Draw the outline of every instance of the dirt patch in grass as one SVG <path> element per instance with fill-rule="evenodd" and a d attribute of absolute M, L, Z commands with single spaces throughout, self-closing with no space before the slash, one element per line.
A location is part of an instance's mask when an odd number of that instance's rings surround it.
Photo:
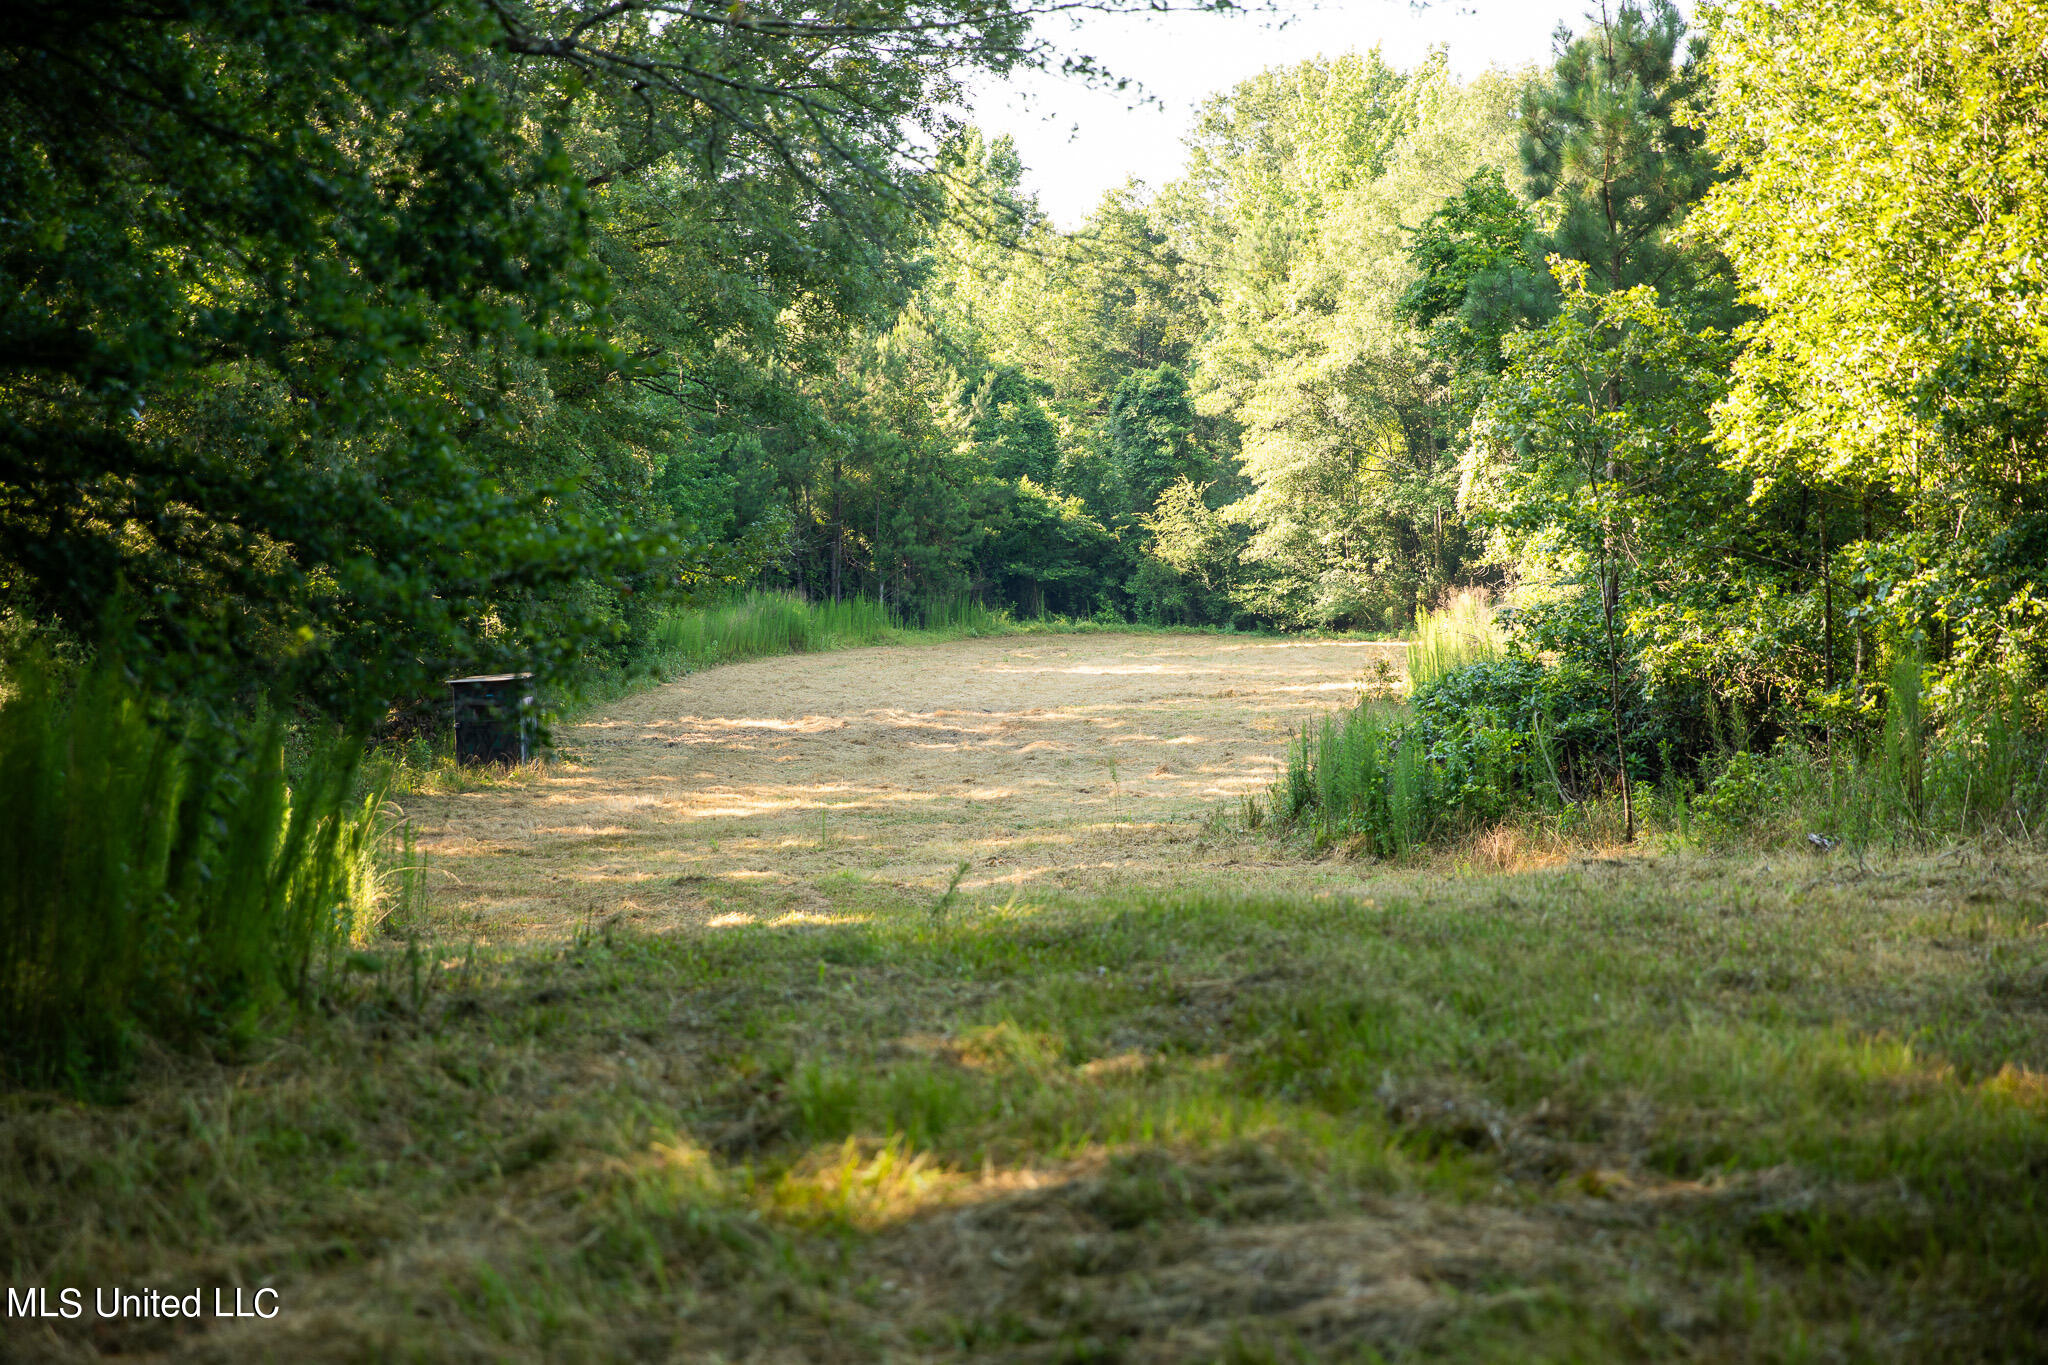
<path fill-rule="evenodd" d="M 837 919 L 932 902 L 966 861 L 959 892 L 972 896 L 1098 891 L 1162 881 L 1229 887 L 1356 883 L 1202 822 L 1246 794 L 1263 791 L 1283 765 L 1287 737 L 1303 720 L 1355 699 L 1358 681 L 1377 659 L 1400 665 L 1403 645 L 1365 642 L 1294 642 L 1221 635 L 1089 635 L 850 650 L 722 666 L 620 701 L 560 734 L 562 761 L 521 782 L 407 802 L 431 858 L 438 926 L 449 935 L 503 943 L 559 936 L 613 916 L 642 930 Z"/>

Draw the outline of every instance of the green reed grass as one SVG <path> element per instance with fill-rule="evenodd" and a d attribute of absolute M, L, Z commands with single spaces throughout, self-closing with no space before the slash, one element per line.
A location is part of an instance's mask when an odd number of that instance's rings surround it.
<path fill-rule="evenodd" d="M 1350 710 L 1327 715 L 1319 722 L 1305 722 L 1291 744 L 1286 772 L 1271 790 L 1271 807 L 1279 822 L 1309 830 L 1320 843 L 1341 838 L 1359 840 L 1363 850 L 1385 857 L 1403 856 L 1429 840 L 1442 826 L 1449 809 L 1444 774 L 1423 752 L 1420 742 L 1403 731 L 1400 709 L 1366 699 Z"/>
<path fill-rule="evenodd" d="M 967 598 L 949 598 L 902 612 L 867 597 L 838 601 L 809 601 L 793 594 L 753 591 L 730 600 L 667 614 L 656 624 L 650 645 L 657 660 L 672 667 L 696 669 L 747 659 L 896 642 L 921 638 L 961 638 L 1001 633 L 1011 626 L 1007 615 Z"/>
<path fill-rule="evenodd" d="M 91 668 L 67 697 L 49 670 L 32 662 L 13 678 L 14 691 L 0 711 L 0 1066 L 10 1080 L 78 1087 L 116 1071 L 137 1035 L 148 1034 L 170 1043 L 246 1036 L 272 1006 L 306 995 L 315 970 L 368 925 L 374 912 L 381 791 L 356 792 L 362 745 L 339 739 L 309 757 L 296 781 L 287 783 L 280 718 L 223 731 L 191 725 L 139 696 L 115 665 Z"/>
<path fill-rule="evenodd" d="M 1471 664 L 1498 658 L 1504 649 L 1504 636 L 1490 605 L 1474 593 L 1461 593 L 1439 610 L 1419 613 L 1413 636 L 1407 647 L 1407 670 L 1411 693 L 1444 675 Z"/>
<path fill-rule="evenodd" d="M 789 594 L 753 592 L 729 601 L 665 616 L 656 626 L 652 643 L 656 653 L 693 669 L 744 659 L 882 643 L 896 625 L 887 608 L 871 599 L 857 598 L 839 602 L 808 602 Z"/>

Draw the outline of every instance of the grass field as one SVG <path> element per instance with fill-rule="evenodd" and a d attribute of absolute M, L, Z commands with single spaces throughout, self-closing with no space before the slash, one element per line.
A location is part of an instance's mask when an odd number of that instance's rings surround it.
<path fill-rule="evenodd" d="M 1976 854 L 1864 867 L 1825 858 L 1775 869 L 1687 859 L 1594 862 L 1542 873 L 1450 879 L 1419 871 L 1371 900 L 1137 897 L 1074 903 L 968 901 L 855 926 L 746 927 L 691 937 L 599 934 L 548 951 L 438 960 L 416 978 L 397 949 L 352 1007 L 236 1067 L 164 1063 L 120 1108 L 12 1098 L 0 1147 L 14 1282 L 277 1285 L 288 1311 L 279 1324 L 8 1328 L 23 1357 L 86 1358 L 85 1347 L 221 1358 L 944 1360 L 1589 1359 L 2028 1359 L 2047 1331 L 2048 947 L 2042 940 L 2041 865 Z"/>
<path fill-rule="evenodd" d="M 2048 857 L 1992 842 L 1900 855 L 1586 848 L 1510 856 L 1475 845 L 1404 865 L 1301 855 L 1227 820 L 1233 785 L 1271 770 L 1293 714 L 1356 658 L 1320 647 L 1100 640 L 1035 645 L 996 641 L 721 668 L 589 722 L 624 742 L 583 764 L 419 807 L 444 877 L 431 912 L 386 934 L 327 1012 L 233 1060 L 149 1059 L 115 1105 L 13 1093 L 0 1112 L 0 1233 L 10 1285 L 277 1288 L 275 1321 L 6 1322 L 5 1354 L 19 1359 L 911 1361 L 2036 1360 L 2048 1335 Z M 1111 754 L 1182 756 L 1107 783 L 1083 741 Z M 891 698 L 887 735 L 861 729 L 867 686 Z M 963 709 L 920 721 L 909 680 Z"/>

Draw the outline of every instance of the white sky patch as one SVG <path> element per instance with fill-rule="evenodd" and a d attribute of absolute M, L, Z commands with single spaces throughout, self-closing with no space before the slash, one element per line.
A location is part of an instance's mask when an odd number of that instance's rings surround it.
<path fill-rule="evenodd" d="M 1318 7 L 1283 4 L 1277 14 L 1084 15 L 1042 19 L 1040 32 L 1067 49 L 1091 54 L 1118 76 L 1134 78 L 1159 104 L 1138 105 L 1136 94 L 1091 90 L 1079 82 L 1041 74 L 982 84 L 971 101 L 971 118 L 991 135 L 1011 134 L 1027 169 L 1026 186 L 1061 229 L 1076 229 L 1106 192 L 1134 176 L 1156 189 L 1177 177 L 1184 157 L 1183 142 L 1202 99 L 1272 67 L 1379 46 L 1390 64 L 1406 69 L 1420 62 L 1432 46 L 1447 46 L 1452 71 L 1460 76 L 1550 62 L 1552 34 L 1561 20 L 1580 30 L 1599 0 L 1441 0 L 1418 12 L 1407 0 L 1330 0 Z"/>

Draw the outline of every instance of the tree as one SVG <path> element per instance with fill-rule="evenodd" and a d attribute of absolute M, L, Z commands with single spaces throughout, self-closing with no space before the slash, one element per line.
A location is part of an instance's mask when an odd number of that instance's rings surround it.
<path fill-rule="evenodd" d="M 1715 112 L 1711 145 L 1737 173 L 1709 196 L 1702 223 L 1733 261 L 1745 298 L 1758 309 L 1715 426 L 1730 465 L 1767 490 L 1808 487 L 1830 512 L 1813 527 L 1812 550 L 1855 595 L 1856 664 L 1877 645 L 1928 650 L 1951 681 L 1989 670 L 2037 683 L 2048 677 L 2048 281 L 2040 244 L 2048 238 L 2048 117 L 2039 94 L 2048 84 L 2048 9 L 2038 0 L 1864 0 L 1842 5 L 1793 0 L 1781 4 L 1727 3 L 1708 8 Z"/>
<path fill-rule="evenodd" d="M 991 370 L 965 396 L 968 427 L 995 476 L 1004 480 L 1031 479 L 1041 487 L 1050 487 L 1057 470 L 1060 456 L 1058 430 L 1041 405 L 1039 395 L 1029 379 L 1017 367 L 1004 365 Z"/>
<path fill-rule="evenodd" d="M 1662 304 L 1649 284 L 1596 294 L 1586 287 L 1587 264 L 1552 258 L 1566 297 L 1559 313 L 1546 327 L 1509 337 L 1504 372 L 1480 417 L 1484 445 L 1497 462 L 1470 500 L 1478 513 L 1538 541 L 1591 588 L 1598 608 L 1598 650 L 1608 683 L 1616 772 L 1623 799 L 1626 836 L 1634 837 L 1633 787 L 1623 717 L 1633 663 L 1627 638 L 1626 599 L 1655 585 L 1630 581 L 1630 565 L 1646 565 L 1654 575 L 1670 542 L 1700 535 L 1699 509 L 1728 503 L 1732 491 L 1708 452 L 1706 411 L 1726 369 L 1729 349 L 1721 332 L 1695 329 L 1682 314 Z M 1568 652 L 1585 643 L 1566 637 Z"/>
<path fill-rule="evenodd" d="M 1241 584 L 1240 557 L 1246 540 L 1242 528 L 1209 504 L 1209 487 L 1182 477 L 1160 495 L 1151 514 L 1142 520 L 1150 541 L 1133 583 L 1133 601 L 1141 617 L 1189 624 L 1228 622 L 1239 613 L 1232 592 Z"/>
<path fill-rule="evenodd" d="M 1486 164 L 1466 178 L 1456 195 L 1428 216 L 1415 232 L 1407 253 L 1416 275 L 1396 301 L 1395 316 L 1424 333 L 1429 351 L 1457 373 L 1496 376 L 1504 365 L 1503 340 L 1514 327 L 1543 320 L 1554 310 L 1554 285 L 1534 264 L 1537 255 L 1534 223 L 1526 206 L 1508 189 L 1500 167 Z"/>
<path fill-rule="evenodd" d="M 1205 474 L 1210 460 L 1197 441 L 1198 419 L 1190 400 L 1187 377 L 1175 367 L 1163 365 L 1124 376 L 1110 396 L 1108 416 L 1102 427 L 1103 451 L 1126 491 L 1131 509 L 1148 511 L 1173 481 Z"/>
<path fill-rule="evenodd" d="M 1522 157 L 1534 198 L 1553 204 L 1557 225 L 1544 235 L 1542 250 L 1587 263 L 1592 287 L 1617 290 L 1647 283 L 1667 292 L 1689 288 L 1700 261 L 1673 239 L 1673 231 L 1713 181 L 1715 161 L 1697 124 L 1681 115 L 1703 85 L 1703 40 L 1686 37 L 1686 25 L 1672 0 L 1620 0 L 1611 10 L 1603 0 L 1600 22 L 1575 38 L 1561 26 L 1551 78 L 1528 93 L 1522 105 Z"/>
<path fill-rule="evenodd" d="M 1327 625 L 1399 623 L 1466 567 L 1472 547 L 1455 514 L 1457 453 L 1446 441 L 1445 389 L 1399 312 L 1399 301 L 1415 279 L 1407 227 L 1436 209 L 1482 166 L 1514 167 L 1513 119 L 1523 81 L 1496 75 L 1458 85 L 1433 61 L 1394 85 L 1368 81 L 1376 100 L 1353 109 L 1355 135 L 1336 145 L 1363 160 L 1354 166 L 1259 168 L 1285 147 L 1293 155 L 1329 155 L 1331 141 L 1297 138 L 1286 124 L 1304 115 L 1288 103 L 1267 112 L 1282 127 L 1257 136 L 1245 125 L 1257 104 L 1247 97 L 1234 115 L 1249 167 L 1211 169 L 1210 178 L 1224 184 L 1340 186 L 1316 197 L 1280 282 L 1269 287 L 1251 270 L 1218 279 L 1218 319 L 1197 353 L 1199 407 L 1238 428 L 1245 489 L 1232 501 L 1231 518 L 1251 533 L 1240 571 L 1245 602 L 1278 619 Z M 1230 231 L 1257 234 L 1231 199 L 1217 215 Z M 1363 128 L 1367 106 L 1377 121 Z"/>
<path fill-rule="evenodd" d="M 496 30 L 474 13 L 242 1 L 136 9 L 54 7 L 0 35 L 0 189 L 10 206 L 0 230 L 0 594 L 86 632 L 124 589 L 161 685 L 191 684 L 259 661 L 259 673 L 340 714 L 375 706 L 388 679 L 481 639 L 491 607 L 508 595 L 639 564 L 659 545 L 544 514 L 465 463 L 457 442 L 478 416 L 445 403 L 427 374 L 449 342 L 476 356 L 587 351 L 602 284 L 583 256 L 584 193 L 556 140 L 517 128 L 495 93 L 451 77 L 486 55 Z"/>
<path fill-rule="evenodd" d="M 161 5 L 46 6 L 0 35 L 0 394 L 0 596 L 84 633 L 125 584 L 150 680 L 166 687 L 275 687 L 336 715 L 364 716 L 451 666 L 572 659 L 618 624 L 620 601 L 704 571 L 703 539 L 677 523 L 655 483 L 680 458 L 710 474 L 719 451 L 797 449 L 820 417 L 809 392 L 855 324 L 871 325 L 899 293 L 900 233 L 945 211 L 918 146 L 943 141 L 961 73 L 1057 60 L 1030 32 L 1032 6 L 934 0 L 735 9 L 635 0 L 600 7 L 502 0 L 346 0 L 310 7 L 281 0 L 171 0 Z"/>

